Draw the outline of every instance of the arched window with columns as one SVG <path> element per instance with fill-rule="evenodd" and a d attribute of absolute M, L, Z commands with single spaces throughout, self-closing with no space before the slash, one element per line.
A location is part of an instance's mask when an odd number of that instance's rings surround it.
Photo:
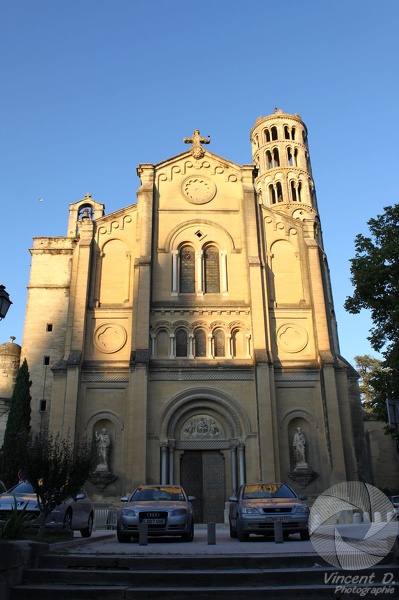
<path fill-rule="evenodd" d="M 194 334 L 195 348 L 195 357 L 206 357 L 207 355 L 207 337 L 206 332 L 202 329 L 196 329 Z"/>
<path fill-rule="evenodd" d="M 170 350 L 170 338 L 169 333 L 166 329 L 162 329 L 157 332 L 156 339 L 156 356 L 159 358 L 169 358 Z"/>
<path fill-rule="evenodd" d="M 220 327 L 213 332 L 214 348 L 214 357 L 225 357 L 226 353 L 226 338 L 225 333 Z"/>
<path fill-rule="evenodd" d="M 180 293 L 195 293 L 195 252 L 193 247 L 187 244 L 182 246 L 180 250 L 179 271 L 179 289 Z"/>
<path fill-rule="evenodd" d="M 204 289 L 205 293 L 220 293 L 220 274 L 219 255 L 219 251 L 217 247 L 213 245 L 210 245 L 205 248 L 204 253 Z"/>
<path fill-rule="evenodd" d="M 176 349 L 176 357 L 187 357 L 187 352 L 188 348 L 187 344 L 188 340 L 186 329 L 180 328 L 176 331 L 175 337 Z"/>

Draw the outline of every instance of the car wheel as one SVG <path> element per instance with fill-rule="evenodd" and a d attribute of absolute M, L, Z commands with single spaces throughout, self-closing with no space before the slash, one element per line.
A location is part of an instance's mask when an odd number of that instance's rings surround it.
<path fill-rule="evenodd" d="M 117 527 L 117 538 L 120 543 L 126 543 L 130 542 L 131 536 L 130 534 L 126 534 L 121 531 L 119 527 Z"/>
<path fill-rule="evenodd" d="M 182 537 L 182 541 L 187 542 L 192 542 L 194 538 L 194 524 L 192 523 L 189 533 L 183 534 Z"/>
<path fill-rule="evenodd" d="M 249 540 L 249 534 L 243 532 L 241 528 L 237 522 L 237 535 L 238 539 L 240 542 L 244 542 Z"/>
<path fill-rule="evenodd" d="M 63 522 L 63 528 L 68 531 L 71 531 L 72 527 L 72 513 L 73 512 L 69 511 L 65 514 Z"/>
<path fill-rule="evenodd" d="M 236 530 L 233 529 L 231 521 L 229 521 L 230 531 L 230 537 L 233 538 L 237 538 L 237 534 Z"/>
<path fill-rule="evenodd" d="M 310 539 L 310 535 L 308 531 L 302 531 L 301 530 L 300 535 L 301 540 L 306 541 Z"/>
<path fill-rule="evenodd" d="M 92 513 L 89 515 L 87 527 L 83 529 L 80 530 L 81 536 L 85 538 L 87 538 L 91 537 L 93 529 L 93 515 Z"/>

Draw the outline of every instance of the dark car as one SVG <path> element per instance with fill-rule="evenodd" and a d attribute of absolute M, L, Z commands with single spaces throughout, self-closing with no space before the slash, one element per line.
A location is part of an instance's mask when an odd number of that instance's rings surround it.
<path fill-rule="evenodd" d="M 94 507 L 92 502 L 82 489 L 78 494 L 66 500 L 52 511 L 46 520 L 45 526 L 46 530 L 77 530 L 81 532 L 82 537 L 90 537 L 93 529 L 94 511 Z M 16 502 L 17 510 L 24 510 L 26 514 L 30 514 L 34 519 L 31 525 L 35 525 L 35 520 L 39 518 L 40 512 L 37 501 L 37 497 L 33 487 L 29 482 L 21 482 L 7 492 L 0 495 L 0 520 L 5 520 L 14 508 Z"/>
<path fill-rule="evenodd" d="M 309 540 L 308 526 L 309 508 L 303 501 L 307 497 L 298 495 L 289 486 L 283 483 L 248 483 L 241 486 L 236 496 L 229 497 L 230 503 L 229 513 L 230 535 L 233 539 L 238 537 L 239 541 L 247 541 L 250 534 L 263 535 L 274 535 L 274 525 L 277 520 L 282 523 L 283 535 L 287 536 L 292 533 L 300 533 L 301 540 Z"/>
<path fill-rule="evenodd" d="M 119 512 L 117 522 L 117 540 L 122 543 L 129 542 L 132 537 L 137 539 L 139 535 L 139 525 L 143 523 L 148 524 L 148 536 L 180 536 L 183 541 L 192 541 L 194 536 L 193 508 L 190 502 L 196 499 L 191 496 L 187 497 L 186 492 L 178 485 L 142 485 L 135 490 L 130 498 L 126 497 L 120 499 L 127 504 Z"/>

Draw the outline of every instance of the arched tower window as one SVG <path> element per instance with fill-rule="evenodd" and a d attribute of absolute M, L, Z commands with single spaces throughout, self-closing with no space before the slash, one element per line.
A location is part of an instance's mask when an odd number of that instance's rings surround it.
<path fill-rule="evenodd" d="M 298 166 L 298 149 L 295 149 L 294 154 L 294 165 L 292 166 Z"/>
<path fill-rule="evenodd" d="M 214 332 L 213 336 L 214 340 L 214 356 L 217 357 L 224 357 L 225 355 L 225 335 L 223 330 L 221 329 L 216 329 Z"/>
<path fill-rule="evenodd" d="M 276 187 L 277 198 L 278 202 L 283 202 L 283 197 L 282 186 L 280 182 L 277 182 Z"/>
<path fill-rule="evenodd" d="M 179 271 L 180 277 L 180 284 L 179 289 L 181 293 L 195 293 L 195 255 L 194 248 L 188 245 L 183 245 L 180 251 L 180 267 Z"/>
<path fill-rule="evenodd" d="M 285 139 L 290 139 L 290 135 L 288 126 L 284 126 L 284 135 Z"/>
<path fill-rule="evenodd" d="M 195 356 L 198 357 L 206 357 L 207 353 L 206 351 L 207 339 L 205 331 L 201 329 L 197 329 L 195 332 L 194 336 L 195 348 Z"/>
<path fill-rule="evenodd" d="M 302 182 L 300 182 L 299 181 L 297 190 L 298 192 L 298 201 L 300 201 L 301 203 L 302 199 L 301 194 Z"/>
<path fill-rule="evenodd" d="M 268 129 L 266 129 L 265 132 L 265 136 L 266 142 L 270 142 L 271 140 L 271 138 L 270 133 Z"/>
<path fill-rule="evenodd" d="M 213 245 L 205 247 L 204 256 L 204 289 L 205 293 L 220 293 L 220 281 L 219 258 L 219 251 L 217 247 Z"/>
<path fill-rule="evenodd" d="M 273 126 L 271 129 L 272 141 L 273 139 L 273 141 L 278 139 L 278 132 L 277 127 Z"/>
<path fill-rule="evenodd" d="M 277 199 L 276 192 L 273 185 L 271 183 L 269 186 L 269 199 L 271 204 L 275 204 L 277 203 Z"/>
<path fill-rule="evenodd" d="M 278 167 L 280 166 L 279 153 L 278 149 L 276 148 L 274 149 L 273 150 L 273 165 L 274 167 Z"/>
<path fill-rule="evenodd" d="M 289 146 L 287 149 L 287 159 L 290 166 L 294 166 L 294 161 L 291 149 Z"/>
<path fill-rule="evenodd" d="M 292 140 L 295 140 L 296 132 L 296 130 L 294 126 L 291 131 L 291 134 Z"/>
<path fill-rule="evenodd" d="M 291 181 L 291 193 L 292 201 L 297 201 L 297 192 L 296 188 L 295 183 L 294 181 Z"/>
<path fill-rule="evenodd" d="M 176 348 L 176 357 L 186 357 L 187 355 L 187 333 L 185 329 L 180 328 L 176 332 L 175 336 Z"/>
<path fill-rule="evenodd" d="M 266 160 L 267 168 L 270 169 L 271 169 L 273 165 L 271 152 L 269 151 L 267 151 L 266 154 Z"/>

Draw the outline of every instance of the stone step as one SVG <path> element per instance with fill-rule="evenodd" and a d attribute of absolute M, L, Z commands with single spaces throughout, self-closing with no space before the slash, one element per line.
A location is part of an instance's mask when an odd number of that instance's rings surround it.
<path fill-rule="evenodd" d="M 219 598 L 233 600 L 241 600 L 246 596 L 254 600 L 316 600 L 351 597 L 359 597 L 358 593 L 347 592 L 343 594 L 335 585 L 313 585 L 303 584 L 295 587 L 283 585 L 275 586 L 244 586 L 238 587 L 223 585 L 211 588 L 203 586 L 158 587 L 129 587 L 117 585 L 109 586 L 88 586 L 43 584 L 34 587 L 21 585 L 13 588 L 11 592 L 11 600 L 77 600 L 144 600 L 149 599 L 160 600 L 164 598 L 169 598 L 175 600 L 186 600 L 190 597 L 200 600 L 212 598 Z M 385 595 L 381 590 L 381 586 L 361 586 L 368 591 L 362 596 L 374 597 L 378 594 Z M 392 598 L 398 597 L 399 585 L 395 584 L 392 593 L 387 592 L 388 596 Z"/>
<path fill-rule="evenodd" d="M 354 573 L 338 571 L 332 567 L 328 568 L 295 569 L 291 568 L 279 569 L 248 568 L 228 569 L 188 569 L 180 570 L 169 568 L 165 568 L 161 570 L 137 570 L 133 568 L 121 569 L 89 569 L 86 565 L 80 568 L 66 569 L 49 569 L 43 568 L 25 569 L 22 584 L 45 583 L 83 585 L 81 584 L 106 586 L 114 583 L 137 587 L 153 586 L 166 587 L 180 586 L 198 586 L 219 587 L 222 581 L 232 587 L 240 587 L 249 585 L 253 588 L 260 586 L 278 586 L 282 583 L 287 586 L 296 586 L 301 584 L 305 581 L 307 585 L 324 585 L 329 582 L 333 583 L 338 577 L 347 576 L 351 577 Z M 368 582 L 370 575 L 375 574 L 371 581 L 382 582 L 387 572 L 393 572 L 390 568 L 379 567 L 369 570 L 365 570 L 355 574 L 363 576 L 362 582 Z M 398 576 L 395 580 L 399 578 L 399 569 L 394 569 Z"/>

